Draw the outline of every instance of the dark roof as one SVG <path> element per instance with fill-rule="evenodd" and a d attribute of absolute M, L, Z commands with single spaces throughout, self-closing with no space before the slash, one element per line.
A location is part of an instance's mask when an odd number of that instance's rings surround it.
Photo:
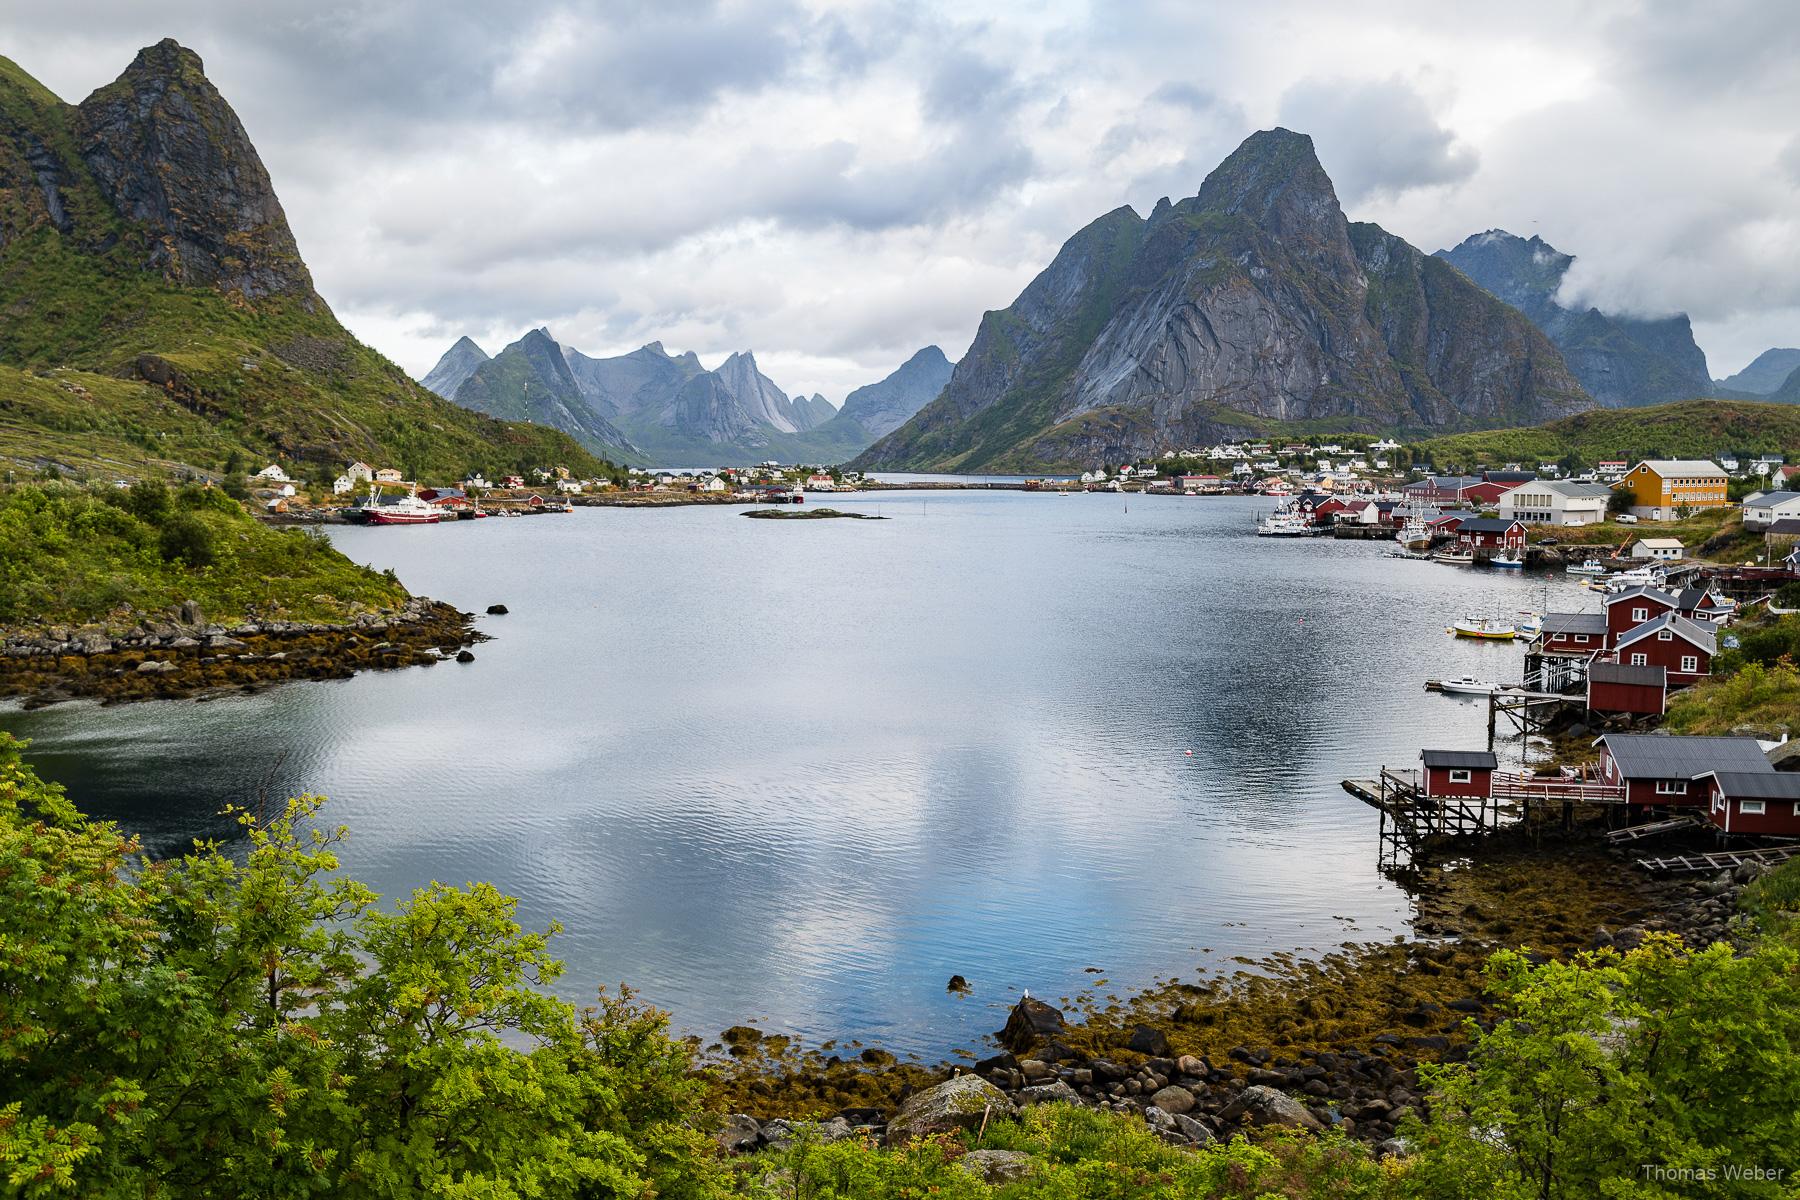
<path fill-rule="evenodd" d="M 1670 608 L 1678 607 L 1677 597 L 1662 589 L 1646 584 L 1638 584 L 1615 593 L 1609 593 L 1603 600 L 1603 605 L 1608 606 L 1629 599 L 1641 597 L 1656 601 Z"/>
<path fill-rule="evenodd" d="M 1800 518 L 1790 517 L 1784 517 L 1776 520 L 1763 528 L 1763 532 L 1768 535 L 1781 536 L 1791 536 L 1800 535 Z"/>
<path fill-rule="evenodd" d="M 1493 483 L 1509 483 L 1514 484 L 1537 481 L 1538 476 L 1535 471 L 1484 471 L 1483 476 L 1483 481 Z"/>
<path fill-rule="evenodd" d="M 1617 645 L 1621 649 L 1665 628 L 1709 654 L 1716 653 L 1717 636 L 1714 630 L 1673 612 L 1667 612 L 1661 616 L 1637 625 L 1620 636 Z"/>
<path fill-rule="evenodd" d="M 1605 734 L 1597 741 L 1605 744 L 1625 778 L 1691 779 L 1710 771 L 1751 772 L 1773 772 L 1772 766 L 1756 740 L 1744 737 L 1718 736 L 1704 737 L 1651 734 Z"/>
<path fill-rule="evenodd" d="M 1423 749 L 1420 755 L 1423 764 L 1428 768 L 1472 769 L 1493 770 L 1497 764 L 1496 756 L 1491 752 L 1483 751 L 1443 750 Z"/>
<path fill-rule="evenodd" d="M 1736 799 L 1789 799 L 1800 800 L 1800 773 L 1766 771 L 1708 771 L 1703 774 L 1716 778 L 1725 796 Z"/>
<path fill-rule="evenodd" d="M 1632 666 L 1606 661 L 1592 663 L 1589 669 L 1588 678 L 1590 683 L 1614 684 L 1666 688 L 1666 669 L 1660 666 Z"/>
<path fill-rule="evenodd" d="M 1606 618 L 1600 613 L 1548 613 L 1543 616 L 1541 623 L 1541 631 L 1545 634 L 1577 633 L 1604 634 L 1607 629 Z"/>
<path fill-rule="evenodd" d="M 1710 606 L 1707 602 L 1714 597 L 1709 585 L 1692 584 L 1682 589 L 1677 598 L 1678 608 L 1685 613 L 1699 610 L 1702 606 Z"/>
<path fill-rule="evenodd" d="M 1497 533 L 1505 533 L 1520 522 L 1509 519 L 1476 517 L 1465 520 L 1459 527 L 1458 532 Z"/>

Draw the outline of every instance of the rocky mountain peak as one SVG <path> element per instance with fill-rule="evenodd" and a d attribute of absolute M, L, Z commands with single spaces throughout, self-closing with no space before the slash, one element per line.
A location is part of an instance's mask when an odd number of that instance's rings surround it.
<path fill-rule="evenodd" d="M 1343 217 L 1334 186 L 1318 160 L 1310 137 L 1280 127 L 1253 133 L 1205 179 L 1196 200 L 1201 211 L 1245 216 L 1271 235 L 1342 236 Z"/>
<path fill-rule="evenodd" d="M 119 79 L 95 91 L 77 107 L 80 154 L 105 196 L 123 219 L 140 224 L 146 235 L 149 268 L 180 284 L 214 287 L 250 300 L 281 294 L 298 295 L 309 307 L 320 304 L 264 165 L 234 111 L 205 76 L 199 56 L 169 38 L 141 51 Z"/>

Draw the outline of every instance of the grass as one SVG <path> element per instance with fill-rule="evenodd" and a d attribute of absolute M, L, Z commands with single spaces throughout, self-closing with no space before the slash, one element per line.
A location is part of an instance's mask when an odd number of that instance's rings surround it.
<path fill-rule="evenodd" d="M 129 491 L 46 484 L 0 489 L 0 625 L 37 622 L 127 627 L 189 599 L 198 602 L 209 620 L 231 622 L 255 615 L 316 622 L 341 620 L 358 612 L 401 604 L 408 594 L 394 578 L 351 563 L 319 536 L 295 529 L 277 530 L 264 526 L 219 491 L 192 485 L 173 492 L 159 484 L 140 484 Z"/>
<path fill-rule="evenodd" d="M 1571 456 L 1589 464 L 1605 459 L 1710 458 L 1731 452 L 1741 456 L 1800 449 L 1800 406 L 1746 401 L 1691 400 L 1641 408 L 1597 409 L 1539 426 L 1454 434 L 1427 440 L 1413 448 L 1414 461 L 1428 461 L 1444 472 L 1515 462 L 1531 465 L 1560 461 Z"/>

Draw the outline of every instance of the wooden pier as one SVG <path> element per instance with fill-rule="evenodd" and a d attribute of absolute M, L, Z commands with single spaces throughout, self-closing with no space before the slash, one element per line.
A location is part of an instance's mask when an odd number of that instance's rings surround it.
<path fill-rule="evenodd" d="M 1652 858 L 1641 858 L 1636 860 L 1638 867 L 1653 873 L 1688 873 L 1727 870 L 1751 862 L 1773 866 L 1786 861 L 1800 852 L 1800 844 L 1778 847 Z"/>

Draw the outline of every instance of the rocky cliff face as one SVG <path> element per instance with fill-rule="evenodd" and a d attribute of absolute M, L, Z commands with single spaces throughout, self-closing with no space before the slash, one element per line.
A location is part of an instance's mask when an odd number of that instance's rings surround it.
<path fill-rule="evenodd" d="M 1771 396 L 1781 391 L 1795 371 L 1800 370 L 1800 349 L 1776 348 L 1765 351 L 1743 370 L 1729 377 L 1716 381 L 1721 390 L 1749 395 Z"/>
<path fill-rule="evenodd" d="M 953 367 L 939 347 L 934 345 L 922 348 L 892 373 L 880 381 L 855 389 L 846 396 L 839 418 L 856 424 L 872 438 L 879 438 L 897 428 L 940 394 L 950 377 Z"/>
<path fill-rule="evenodd" d="M 599 454 L 630 455 L 637 450 L 628 437 L 590 406 L 570 369 L 559 346 L 544 328 L 533 330 L 488 361 L 479 364 L 453 394 L 456 404 L 503 419 L 527 421 L 564 431 Z"/>
<path fill-rule="evenodd" d="M 117 212 L 151 232 L 148 266 L 182 285 L 208 285 L 252 299 L 285 293 L 315 301 L 312 282 L 265 168 L 236 115 L 204 75 L 200 57 L 169 39 L 143 50 L 117 81 L 94 92 L 80 104 L 77 126 L 82 159 Z"/>
<path fill-rule="evenodd" d="M 858 459 L 856 465 L 967 470 L 1091 465 L 1198 443 L 1282 421 L 1340 420 L 1346 428 L 1423 430 L 1545 420 L 1593 405 L 1545 337 L 1520 315 L 1377 227 L 1349 225 L 1307 137 L 1280 129 L 1256 133 L 1206 179 L 1197 197 L 1160 203 L 1147 219 L 1121 207 L 1076 234 L 1008 309 L 989 313 L 941 395 Z"/>
<path fill-rule="evenodd" d="M 450 399 L 465 380 L 491 357 L 468 336 L 460 338 L 439 360 L 432 370 L 420 380 L 421 385 L 445 399 Z"/>
<path fill-rule="evenodd" d="M 1658 320 L 1609 315 L 1594 309 L 1567 309 L 1555 299 L 1572 259 L 1537 237 L 1523 239 L 1502 230 L 1488 230 L 1438 254 L 1484 288 L 1522 312 L 1551 338 L 1583 387 L 1603 405 L 1610 407 L 1652 404 L 1711 395 L 1713 390 L 1703 353 L 1694 341 L 1689 320 L 1683 313 Z"/>
<path fill-rule="evenodd" d="M 608 358 L 592 358 L 568 346 L 563 346 L 564 356 L 583 394 L 596 409 L 613 418 L 623 417 L 660 406 L 690 379 L 704 371 L 698 357 L 691 351 L 678 356 L 670 356 L 660 342 L 653 342 L 627 354 Z"/>

